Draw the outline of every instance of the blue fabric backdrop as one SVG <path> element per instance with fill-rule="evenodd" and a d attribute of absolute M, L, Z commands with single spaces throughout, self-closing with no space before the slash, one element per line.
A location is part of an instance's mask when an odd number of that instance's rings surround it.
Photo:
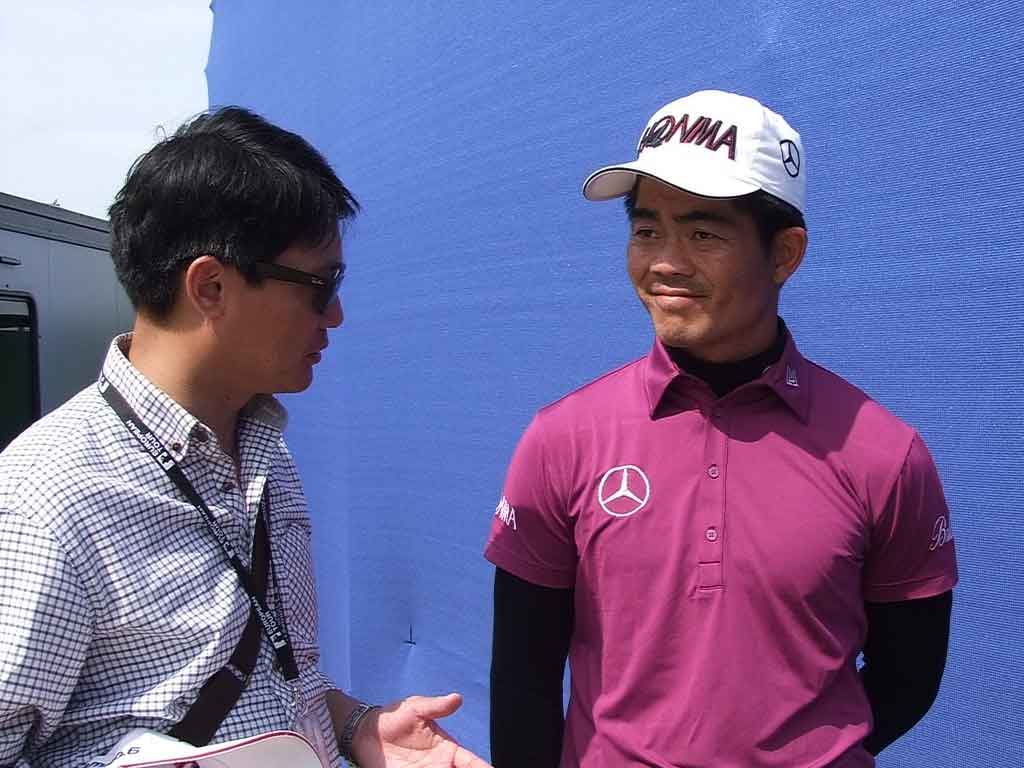
<path fill-rule="evenodd" d="M 365 207 L 345 239 L 350 272 L 344 293 L 346 318 L 309 392 L 291 399 L 290 442 L 306 482 L 314 518 L 325 668 L 364 698 L 380 700 L 411 692 L 463 691 L 467 704 L 449 725 L 473 748 L 486 754 L 491 571 L 480 555 L 511 449 L 535 409 L 609 368 L 646 353 L 652 333 L 624 273 L 625 218 L 618 204 L 586 204 L 577 191 L 586 174 L 601 164 L 629 158 L 646 117 L 667 100 L 702 87 L 719 87 L 755 96 L 786 116 L 803 134 L 809 179 L 810 256 L 784 294 L 784 315 L 806 354 L 852 380 L 922 431 L 936 457 L 953 511 L 960 565 L 950 662 L 938 702 L 922 724 L 882 756 L 881 766 L 1017 766 L 1024 765 L 1021 656 L 1024 477 L 1024 336 L 1020 129 L 1024 97 L 1020 61 L 1024 12 L 1018 2 L 821 2 L 803 0 L 720 3 L 449 2 L 445 3 L 217 0 L 208 72 L 211 104 L 242 103 L 303 134 L 322 148 Z"/>

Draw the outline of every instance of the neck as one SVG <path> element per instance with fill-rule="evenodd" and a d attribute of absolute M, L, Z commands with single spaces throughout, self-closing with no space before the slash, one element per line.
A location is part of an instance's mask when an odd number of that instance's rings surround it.
<path fill-rule="evenodd" d="M 782 319 L 778 317 L 775 336 L 772 340 L 757 352 L 742 359 L 725 362 L 713 362 L 695 357 L 684 348 L 665 347 L 678 368 L 706 382 L 717 397 L 721 397 L 742 385 L 759 378 L 765 369 L 779 360 L 783 353 L 788 336 L 788 332 Z"/>
<path fill-rule="evenodd" d="M 131 363 L 150 381 L 214 432 L 223 451 L 235 459 L 236 428 L 239 412 L 253 394 L 235 391 L 221 378 L 222 373 L 210 351 L 191 332 L 178 330 L 157 325 L 143 317 L 137 316 L 128 357 Z"/>

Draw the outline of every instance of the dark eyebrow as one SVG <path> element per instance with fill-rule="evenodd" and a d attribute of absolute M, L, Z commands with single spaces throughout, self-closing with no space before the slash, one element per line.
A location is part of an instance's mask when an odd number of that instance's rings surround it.
<path fill-rule="evenodd" d="M 645 220 L 658 221 L 660 218 L 657 212 L 651 209 L 643 208 L 633 208 L 630 212 L 630 221 L 641 220 Z"/>
<path fill-rule="evenodd" d="M 673 216 L 672 220 L 677 223 L 682 224 L 697 222 L 710 222 L 730 225 L 735 223 L 735 219 L 727 215 L 711 211 L 697 209 L 683 214 Z M 660 221 L 661 217 L 656 210 L 644 208 L 633 208 L 630 218 L 631 221 L 639 220 Z"/>
<path fill-rule="evenodd" d="M 725 214 L 710 211 L 700 210 L 695 210 L 684 214 L 673 216 L 673 221 L 681 224 L 697 222 L 706 222 L 724 224 L 730 225 L 735 223 L 735 219 Z"/>

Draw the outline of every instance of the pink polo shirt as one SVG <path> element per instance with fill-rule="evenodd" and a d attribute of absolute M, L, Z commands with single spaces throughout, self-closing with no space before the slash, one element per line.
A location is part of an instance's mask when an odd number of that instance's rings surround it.
<path fill-rule="evenodd" d="M 871 712 L 854 664 L 867 632 L 863 601 L 888 602 L 933 596 L 952 589 L 958 578 L 949 515 L 934 463 L 917 433 L 849 383 L 801 357 L 791 338 L 782 357 L 759 378 L 716 401 L 706 384 L 679 371 L 658 342 L 647 357 L 612 372 L 539 411 L 516 449 L 485 553 L 492 563 L 533 584 L 575 589 L 575 622 L 570 651 L 571 691 L 561 765 L 599 768 L 641 765 L 731 768 L 871 767 L 875 760 L 859 745 L 871 728 Z"/>

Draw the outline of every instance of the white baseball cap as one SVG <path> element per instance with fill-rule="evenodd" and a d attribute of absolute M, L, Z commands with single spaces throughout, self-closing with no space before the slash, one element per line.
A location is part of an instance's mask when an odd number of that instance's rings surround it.
<path fill-rule="evenodd" d="M 806 176 L 800 135 L 782 117 L 751 98 L 721 91 L 704 90 L 673 101 L 658 110 L 650 119 L 638 143 L 636 161 L 603 167 L 590 175 L 583 184 L 583 195 L 589 200 L 607 200 L 629 194 L 639 176 L 650 177 L 693 194 L 713 198 L 731 198 L 762 190 L 792 205 L 802 213 L 805 205 Z"/>
<path fill-rule="evenodd" d="M 300 734 L 290 731 L 274 731 L 247 738 L 200 747 L 195 746 L 158 732 L 145 729 L 134 729 L 126 734 L 105 756 L 96 758 L 88 764 L 87 768 L 176 768 L 183 765 L 194 765 L 200 768 L 325 768 L 312 745 Z"/>

